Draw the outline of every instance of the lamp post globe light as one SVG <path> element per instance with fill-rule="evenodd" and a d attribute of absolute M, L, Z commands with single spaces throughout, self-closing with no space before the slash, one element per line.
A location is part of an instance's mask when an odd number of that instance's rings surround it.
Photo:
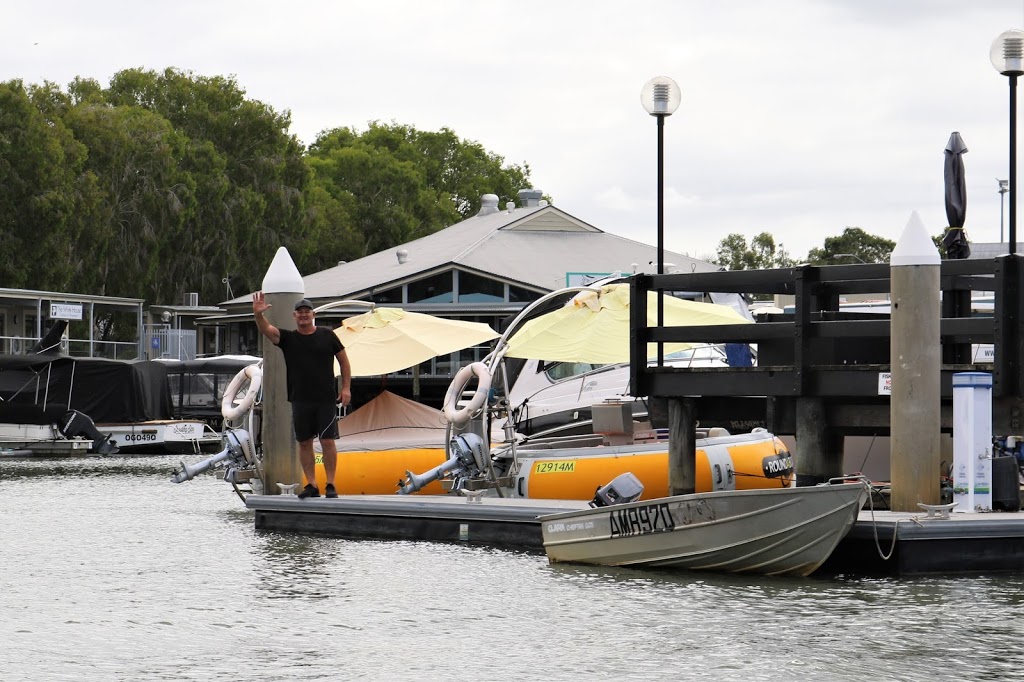
<path fill-rule="evenodd" d="M 1000 73 L 1008 77 L 1010 86 L 1009 121 L 1009 179 L 1008 183 L 1009 203 L 1009 254 L 1016 254 L 1016 157 L 1017 79 L 1024 71 L 1024 31 L 1015 29 L 1003 32 L 993 42 L 990 52 L 990 59 L 995 69 Z"/>
<path fill-rule="evenodd" d="M 657 235 L 658 265 L 657 274 L 664 274 L 664 119 L 674 113 L 680 104 L 681 94 L 679 86 L 669 77 L 659 76 L 646 81 L 641 92 L 641 101 L 645 110 L 657 119 Z"/>
<path fill-rule="evenodd" d="M 641 93 L 641 101 L 645 110 L 657 119 L 657 274 L 664 275 L 664 119 L 674 113 L 680 104 L 681 94 L 679 86 L 670 78 L 663 76 L 657 76 L 644 83 Z M 657 298 L 657 327 L 664 325 L 664 298 L 660 294 Z M 657 366 L 663 365 L 663 345 L 660 341 L 657 345 Z"/>

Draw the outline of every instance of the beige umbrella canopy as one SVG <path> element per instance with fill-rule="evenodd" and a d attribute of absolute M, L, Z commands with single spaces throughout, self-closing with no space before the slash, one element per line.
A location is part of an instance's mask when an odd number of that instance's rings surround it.
<path fill-rule="evenodd" d="M 584 291 L 574 297 L 564 307 L 530 320 L 508 339 L 506 356 L 553 361 L 611 364 L 630 361 L 629 284 L 613 284 L 601 287 L 601 291 Z M 664 296 L 664 326 L 695 326 L 752 323 L 731 308 L 723 305 L 696 302 Z M 656 326 L 657 310 L 657 293 L 648 291 L 648 326 Z M 666 354 L 690 348 L 692 344 L 663 344 Z M 656 344 L 649 344 L 648 357 L 656 356 Z"/>
<path fill-rule="evenodd" d="M 371 376 L 387 374 L 415 366 L 434 357 L 481 344 L 496 338 L 498 334 L 485 324 L 437 317 L 421 313 L 410 312 L 395 308 L 380 307 L 346 319 L 335 332 L 345 347 L 351 366 L 353 376 Z"/>

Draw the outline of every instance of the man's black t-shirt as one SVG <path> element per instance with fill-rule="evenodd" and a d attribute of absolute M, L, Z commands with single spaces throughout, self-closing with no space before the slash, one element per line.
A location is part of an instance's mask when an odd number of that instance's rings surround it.
<path fill-rule="evenodd" d="M 333 361 L 337 353 L 345 348 L 337 336 L 327 328 L 317 327 L 313 334 L 305 335 L 293 330 L 280 330 L 280 340 L 277 344 L 283 353 L 286 365 L 288 401 L 293 402 L 334 402 L 338 396 L 333 369 Z"/>

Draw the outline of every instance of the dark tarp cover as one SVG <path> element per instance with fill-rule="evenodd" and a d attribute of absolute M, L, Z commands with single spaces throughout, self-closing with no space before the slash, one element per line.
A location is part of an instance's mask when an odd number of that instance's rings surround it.
<path fill-rule="evenodd" d="M 131 362 L 93 358 L 56 357 L 41 355 L 0 355 L 0 399 L 15 404 L 34 404 L 42 408 L 57 407 L 80 410 L 97 423 L 130 422 L 172 418 L 171 400 L 165 367 L 161 363 L 150 361 Z"/>

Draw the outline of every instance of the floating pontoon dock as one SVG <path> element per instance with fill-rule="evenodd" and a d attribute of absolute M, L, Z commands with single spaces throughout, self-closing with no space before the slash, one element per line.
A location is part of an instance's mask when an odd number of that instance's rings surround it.
<path fill-rule="evenodd" d="M 519 550 L 543 551 L 538 516 L 587 507 L 587 502 L 577 501 L 487 498 L 470 498 L 450 496 L 343 496 L 336 499 L 299 499 L 293 495 L 249 495 L 245 506 L 255 511 L 255 527 L 260 530 L 307 533 L 339 537 L 434 541 L 489 545 Z M 916 513 L 862 510 L 857 523 L 819 572 L 823 574 L 882 574 L 889 575 L 1024 572 L 1024 513 L 955 513 L 946 518 L 923 511 Z M 881 558 L 892 551 L 890 559 Z"/>

